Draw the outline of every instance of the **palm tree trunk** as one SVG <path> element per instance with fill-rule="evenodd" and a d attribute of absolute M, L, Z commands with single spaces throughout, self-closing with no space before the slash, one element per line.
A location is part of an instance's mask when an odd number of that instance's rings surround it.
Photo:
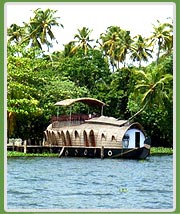
<path fill-rule="evenodd" d="M 156 65 L 158 65 L 159 57 L 160 55 L 161 43 L 159 38 L 158 43 L 158 50 L 157 54 Z"/>
<path fill-rule="evenodd" d="M 144 106 L 137 112 L 133 115 L 126 121 L 122 124 L 120 125 L 122 126 L 128 123 L 129 122 L 142 112 L 146 107 L 148 103 L 147 101 Z M 120 118 L 117 119 L 120 120 Z"/>
<path fill-rule="evenodd" d="M 118 59 L 118 70 L 120 67 L 120 63 Z"/>
<path fill-rule="evenodd" d="M 148 103 L 147 101 L 142 108 L 128 119 L 128 121 L 131 121 L 133 119 L 143 111 L 146 107 Z"/>

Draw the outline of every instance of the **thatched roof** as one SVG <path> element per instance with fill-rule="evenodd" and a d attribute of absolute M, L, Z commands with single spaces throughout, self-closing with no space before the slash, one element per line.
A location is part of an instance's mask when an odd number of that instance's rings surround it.
<path fill-rule="evenodd" d="M 99 116 L 101 117 L 96 117 L 86 121 L 86 123 L 92 123 L 95 124 L 93 123 L 101 124 L 105 124 L 103 125 L 107 124 L 117 126 L 122 126 L 128 123 L 128 121 L 126 120 L 119 120 L 113 117 L 103 116 Z"/>
<path fill-rule="evenodd" d="M 99 123 L 101 122 L 97 123 L 90 123 L 89 121 L 80 125 L 64 126 L 55 128 L 52 127 L 52 124 L 47 127 L 48 132 L 49 131 L 53 131 L 61 133 L 62 132 L 66 134 L 68 130 L 69 133 L 75 133 L 75 132 L 79 133 L 80 136 L 81 134 L 81 138 L 84 139 L 83 134 L 85 131 L 89 137 L 91 131 L 93 131 L 96 136 L 97 134 L 97 141 L 100 142 L 101 140 L 102 135 L 104 135 L 107 140 L 108 140 L 110 144 L 109 145 L 111 146 L 115 145 L 111 143 L 112 137 L 113 135 L 117 141 L 117 142 L 121 142 L 125 134 L 128 130 L 133 128 L 141 130 L 144 134 L 144 130 L 141 124 L 137 123 L 137 122 L 130 124 L 127 123 L 121 126 L 120 124 L 119 126 L 116 124 L 110 124 L 110 120 L 109 123 L 103 123 L 105 122 Z"/>
<path fill-rule="evenodd" d="M 74 104 L 72 103 L 80 102 L 84 103 L 90 106 L 99 106 L 101 107 L 107 105 L 101 101 L 98 100 L 93 98 L 77 98 L 75 99 L 68 99 L 60 101 L 55 103 L 55 106 L 68 106 Z"/>

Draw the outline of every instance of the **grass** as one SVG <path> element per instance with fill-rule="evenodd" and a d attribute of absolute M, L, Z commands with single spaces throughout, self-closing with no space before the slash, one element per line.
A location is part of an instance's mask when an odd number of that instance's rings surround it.
<path fill-rule="evenodd" d="M 152 154 L 150 155 L 164 155 L 162 154 L 167 155 L 173 154 L 173 149 L 171 148 L 157 147 L 151 147 L 150 153 Z"/>
<path fill-rule="evenodd" d="M 58 154 L 52 153 L 26 153 L 14 151 L 7 151 L 7 157 L 58 157 Z"/>

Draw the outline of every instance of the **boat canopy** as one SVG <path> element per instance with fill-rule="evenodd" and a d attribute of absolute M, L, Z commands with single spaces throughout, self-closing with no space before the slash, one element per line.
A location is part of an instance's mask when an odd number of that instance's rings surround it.
<path fill-rule="evenodd" d="M 75 99 L 66 99 L 55 103 L 55 106 L 69 106 L 77 102 L 81 102 L 86 104 L 90 106 L 98 106 L 102 107 L 106 105 L 105 103 L 96 99 L 92 98 L 77 98 Z"/>

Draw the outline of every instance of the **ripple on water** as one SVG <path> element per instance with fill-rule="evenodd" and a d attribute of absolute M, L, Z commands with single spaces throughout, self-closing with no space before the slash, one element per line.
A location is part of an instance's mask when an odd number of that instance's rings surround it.
<path fill-rule="evenodd" d="M 105 160 L 96 159 L 74 158 L 29 158 L 8 159 L 7 176 L 7 205 L 9 209 L 164 209 L 172 209 L 173 203 L 173 175 L 172 156 L 157 157 L 152 156 L 148 161 L 137 161 L 116 159 L 112 160 L 104 159 Z"/>

